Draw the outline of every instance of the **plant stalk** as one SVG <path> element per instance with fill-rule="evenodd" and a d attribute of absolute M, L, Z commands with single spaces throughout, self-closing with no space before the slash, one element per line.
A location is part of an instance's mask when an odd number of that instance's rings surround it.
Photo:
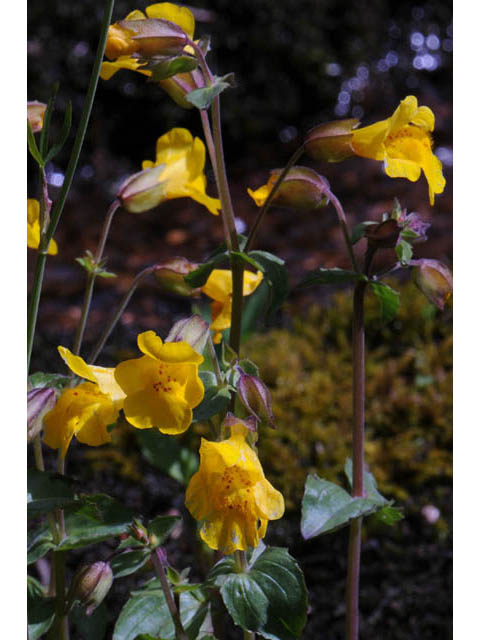
<path fill-rule="evenodd" d="M 339 223 L 341 227 L 345 242 L 352 266 L 356 272 L 359 272 L 359 269 L 354 252 L 344 210 L 338 198 L 329 190 L 329 198 L 336 211 Z"/>
<path fill-rule="evenodd" d="M 45 245 L 48 249 L 49 243 L 54 234 L 60 218 L 73 178 L 78 162 L 94 100 L 102 61 L 115 0 L 105 0 L 105 9 L 101 27 L 100 36 L 89 84 L 77 132 L 59 197 L 53 208 L 50 222 L 45 237 Z M 35 269 L 31 296 L 28 309 L 27 324 L 27 376 L 29 370 L 34 337 L 46 261 L 46 250 L 38 253 Z"/>
<path fill-rule="evenodd" d="M 181 618 L 169 583 L 165 573 L 164 565 L 158 555 L 158 549 L 153 552 L 151 557 L 157 574 L 159 578 L 169 611 L 175 626 L 175 634 L 176 640 L 188 640 L 188 637 L 182 624 Z"/>
<path fill-rule="evenodd" d="M 77 356 L 80 352 L 87 321 L 90 309 L 94 286 L 97 275 L 95 269 L 88 272 L 86 285 L 80 321 L 76 333 L 73 349 L 73 353 Z M 93 260 L 98 267 L 103 257 L 103 253 L 113 217 L 120 204 L 119 200 L 114 200 L 108 209 L 97 250 Z"/>

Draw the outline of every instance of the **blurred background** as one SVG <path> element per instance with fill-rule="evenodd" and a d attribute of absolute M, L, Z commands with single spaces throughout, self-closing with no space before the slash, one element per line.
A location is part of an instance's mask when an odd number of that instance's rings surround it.
<path fill-rule="evenodd" d="M 396 2 L 385 0 L 203 0 L 187 4 L 196 16 L 196 36 L 211 34 L 210 66 L 217 75 L 235 72 L 237 87 L 221 94 L 225 152 L 239 231 L 248 231 L 257 211 L 245 188 L 264 185 L 271 169 L 283 166 L 313 125 L 333 119 L 357 117 L 363 126 L 390 116 L 402 98 L 412 94 L 435 112 L 435 152 L 442 162 L 448 186 L 431 208 L 424 176 L 416 183 L 385 177 L 380 163 L 355 157 L 338 164 L 316 164 L 304 157 L 300 160 L 326 177 L 342 202 L 351 226 L 391 210 L 393 198 L 431 223 L 428 242 L 416 246 L 416 256 L 437 258 L 452 266 L 452 8 L 450 2 Z M 382 490 L 405 506 L 407 518 L 392 531 L 373 525 L 366 531 L 362 611 L 365 638 L 450 639 L 451 421 L 451 314 L 437 312 L 410 285 L 399 283 L 405 303 L 400 318 L 386 328 L 379 325 L 372 305 L 369 318 L 370 377 L 368 426 L 371 445 L 367 453 Z M 287 305 L 244 349 L 265 368 L 262 373 L 273 390 L 280 430 L 264 440 L 263 460 L 274 484 L 288 495 L 291 518 L 282 526 L 272 525 L 270 543 L 289 546 L 302 563 L 311 593 L 312 614 L 305 638 L 342 638 L 345 536 L 343 531 L 307 544 L 298 544 L 298 507 L 306 471 L 315 470 L 332 479 L 339 478 L 348 443 L 350 401 L 349 336 L 350 304 L 347 293 L 334 300 L 328 288 L 297 291 L 295 285 L 305 272 L 320 266 L 348 266 L 333 208 L 316 211 L 301 213 L 272 208 L 257 238 L 257 247 L 275 253 L 286 261 L 293 289 Z M 60 254 L 48 261 L 31 370 L 59 370 L 58 343 L 71 347 L 83 297 L 83 273 L 75 258 L 95 248 L 107 208 L 125 177 L 139 170 L 143 159 L 154 159 L 156 139 L 177 125 L 203 138 L 198 112 L 179 108 L 163 91 L 140 75 L 122 69 L 108 83 L 100 79 L 90 124 L 74 182 L 56 234 Z M 53 131 L 60 129 L 67 100 L 72 100 L 74 121 L 69 143 L 46 169 L 53 199 L 61 186 L 91 70 L 103 9 L 99 0 L 68 3 L 57 0 L 41 0 L 28 6 L 28 99 L 47 102 L 53 83 L 60 82 Z M 107 266 L 118 278 L 98 281 L 85 341 L 85 354 L 96 339 L 112 309 L 140 269 L 176 255 L 203 261 L 222 239 L 221 222 L 198 204 L 181 198 L 138 216 L 118 210 L 106 248 Z M 102 488 L 146 512 L 159 513 L 182 489 L 171 479 L 158 486 L 158 470 L 138 460 L 127 438 L 122 459 L 102 447 L 97 451 L 74 446 L 72 467 L 92 489 Z M 106 348 L 101 364 L 112 365 L 127 354 L 134 355 L 136 333 L 152 328 L 164 337 L 173 322 L 190 311 L 188 300 L 160 297 L 153 280 L 140 287 Z M 113 20 L 121 20 L 134 8 L 144 9 L 150 2 L 116 0 Z M 34 164 L 29 165 L 28 197 L 39 197 Z M 391 252 L 378 252 L 378 269 L 394 261 Z M 215 196 L 212 172 L 207 162 L 208 193 Z M 118 583 L 117 602 L 123 602 L 129 591 Z M 81 467 L 85 454 L 91 454 L 91 469 Z M 183 566 L 189 551 L 184 548 L 178 562 Z M 314 349 L 325 351 L 317 362 Z"/>

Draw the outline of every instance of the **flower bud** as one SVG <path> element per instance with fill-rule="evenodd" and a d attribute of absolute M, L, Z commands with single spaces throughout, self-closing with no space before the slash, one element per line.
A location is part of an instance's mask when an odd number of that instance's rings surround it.
<path fill-rule="evenodd" d="M 271 428 L 275 428 L 272 407 L 272 400 L 270 392 L 262 380 L 255 376 L 247 374 L 238 366 L 236 370 L 240 372 L 240 377 L 237 386 L 238 395 L 245 408 L 256 417 L 259 421 L 266 420 Z"/>
<path fill-rule="evenodd" d="M 148 543 L 148 532 L 145 526 L 138 520 L 135 518 L 133 524 L 129 526 L 131 536 L 137 540 L 141 542 Z"/>
<path fill-rule="evenodd" d="M 149 210 L 157 206 L 163 201 L 165 193 L 165 182 L 161 182 L 161 177 L 165 167 L 164 163 L 143 170 L 129 177 L 121 186 L 117 193 L 117 197 L 125 209 L 132 213 L 141 213 Z"/>
<path fill-rule="evenodd" d="M 305 142 L 305 151 L 312 159 L 331 162 L 339 162 L 355 154 L 352 145 L 352 130 L 359 125 L 359 119 L 353 118 L 352 119 L 338 120 L 322 124 L 315 127 L 308 132 Z"/>
<path fill-rule="evenodd" d="M 453 281 L 451 272 L 446 266 L 437 260 L 429 259 L 420 259 L 418 260 L 411 260 L 409 264 L 414 267 L 413 272 L 413 280 L 417 286 L 432 304 L 433 304 L 443 311 L 446 301 L 450 298 L 453 291 Z"/>
<path fill-rule="evenodd" d="M 171 293 L 182 296 L 190 297 L 200 295 L 200 289 L 190 286 L 185 280 L 185 276 L 195 270 L 199 264 L 193 263 L 183 257 L 175 257 L 167 261 L 158 265 L 154 273 L 155 278 L 162 291 L 166 293 Z"/>
<path fill-rule="evenodd" d="M 36 101 L 27 102 L 27 119 L 32 129 L 33 133 L 36 133 L 42 130 L 44 117 L 47 106 L 46 104 Z"/>
<path fill-rule="evenodd" d="M 369 225 L 365 231 L 365 235 L 368 240 L 368 244 L 369 248 L 376 249 L 394 248 L 398 241 L 401 229 L 396 220 L 390 218 L 383 222 L 376 224 Z"/>
<path fill-rule="evenodd" d="M 86 607 L 85 615 L 90 616 L 93 612 L 101 603 L 104 599 L 109 591 L 113 581 L 113 572 L 108 562 L 99 561 L 92 564 L 86 565 L 80 568 L 74 576 L 72 584 L 72 598 L 80 601 L 80 603 Z"/>
<path fill-rule="evenodd" d="M 121 56 L 130 56 L 134 54 L 143 58 L 149 58 L 159 55 L 176 55 L 182 52 L 188 41 L 188 37 L 179 26 L 167 20 L 155 19 L 143 19 L 139 20 L 124 20 L 113 24 L 109 28 L 105 52 L 106 57 L 113 60 Z"/>
<path fill-rule="evenodd" d="M 178 321 L 171 329 L 164 342 L 186 342 L 198 353 L 202 354 L 209 336 L 209 324 L 198 315 L 195 315 Z"/>
<path fill-rule="evenodd" d="M 296 166 L 291 168 L 287 175 L 280 185 L 273 198 L 273 203 L 278 206 L 303 210 L 310 210 L 325 206 L 328 202 L 330 193 L 328 181 L 311 168 Z M 283 170 L 281 169 L 274 169 L 271 173 L 267 184 L 254 191 L 248 189 L 249 194 L 254 200 L 258 207 L 263 206 Z"/>
<path fill-rule="evenodd" d="M 27 397 L 27 441 L 30 443 L 41 432 L 43 424 L 43 416 L 55 406 L 56 398 L 55 390 L 51 388 L 35 388 L 28 392 Z"/>
<path fill-rule="evenodd" d="M 171 98 L 180 106 L 186 109 L 190 109 L 194 108 L 194 105 L 186 100 L 186 96 L 193 90 L 206 87 L 203 75 L 200 69 L 198 68 L 190 72 L 179 73 L 172 77 L 158 81 L 158 83 L 161 88 L 166 91 Z"/>

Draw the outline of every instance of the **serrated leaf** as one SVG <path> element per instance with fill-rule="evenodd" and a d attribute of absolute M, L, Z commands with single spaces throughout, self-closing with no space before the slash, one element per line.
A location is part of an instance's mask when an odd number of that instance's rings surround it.
<path fill-rule="evenodd" d="M 353 497 L 338 485 L 319 478 L 316 474 L 308 474 L 302 505 L 301 532 L 305 540 L 316 536 L 332 532 L 348 524 L 351 520 L 373 513 L 379 509 L 379 504 L 373 499 Z"/>
<path fill-rule="evenodd" d="M 376 481 L 372 473 L 367 471 L 364 468 L 363 478 L 364 490 L 366 494 L 366 497 L 372 500 L 380 506 L 391 504 L 391 502 L 381 495 L 378 490 Z M 351 458 L 347 458 L 344 469 L 345 474 L 347 477 L 350 487 L 353 487 L 353 466 Z"/>
<path fill-rule="evenodd" d="M 197 68 L 198 64 L 197 60 L 191 56 L 183 55 L 184 56 L 170 57 L 166 57 L 165 59 L 157 61 L 152 65 L 147 65 L 147 69 L 151 71 L 152 75 L 149 79 L 150 82 L 157 82 L 172 77 L 176 74 L 190 72 Z"/>
<path fill-rule="evenodd" d="M 265 251 L 255 251 L 249 252 L 248 256 L 253 259 L 259 264 L 270 289 L 269 314 L 274 313 L 283 303 L 287 297 L 289 292 L 289 283 L 288 272 L 285 266 L 285 261 L 277 256 Z"/>
<path fill-rule="evenodd" d="M 70 382 L 69 376 L 53 373 L 37 372 L 29 376 L 28 381 L 31 388 L 43 388 L 47 387 L 51 388 L 62 389 Z"/>
<path fill-rule="evenodd" d="M 163 640 L 175 640 L 175 630 L 172 620 L 159 580 L 157 579 L 148 583 L 147 588 L 141 591 L 134 592 L 123 608 L 116 622 L 113 635 L 113 640 L 135 640 L 140 634 L 149 634 L 156 638 L 160 636 Z M 180 594 L 180 614 L 184 628 L 190 640 L 195 639 L 208 612 L 208 604 L 190 593 Z"/>
<path fill-rule="evenodd" d="M 125 552 L 116 556 L 109 562 L 115 579 L 118 578 L 133 574 L 146 564 L 151 554 L 151 550 L 143 548 L 145 549 L 136 549 Z"/>
<path fill-rule="evenodd" d="M 303 288 L 316 285 L 354 283 L 363 280 L 367 280 L 366 276 L 363 274 L 348 270 L 337 268 L 318 268 L 305 276 L 296 287 Z"/>
<path fill-rule="evenodd" d="M 162 434 L 157 429 L 150 429 L 148 430 L 136 430 L 136 437 L 141 449 L 141 452 L 150 464 L 158 468 L 179 482 L 186 485 L 193 474 L 198 470 L 198 455 L 186 447 L 182 446 L 178 439 L 168 435 Z"/>
<path fill-rule="evenodd" d="M 381 308 L 381 314 L 383 322 L 388 323 L 396 317 L 400 303 L 399 299 L 400 293 L 384 283 L 371 281 L 369 283 L 372 290 L 379 300 Z"/>
<path fill-rule="evenodd" d="M 355 225 L 352 231 L 351 237 L 351 241 L 353 245 L 357 243 L 360 239 L 364 237 L 367 227 L 371 225 L 378 224 L 377 222 L 373 221 L 365 221 L 356 225 Z"/>
<path fill-rule="evenodd" d="M 53 472 L 40 471 L 36 469 L 27 469 L 27 512 L 28 516 L 33 517 L 43 513 L 47 513 L 59 508 L 63 508 L 74 502 L 74 492 L 72 488 L 72 481 L 64 476 Z"/>
<path fill-rule="evenodd" d="M 413 255 L 413 251 L 412 247 L 408 241 L 402 239 L 397 245 L 395 249 L 398 258 L 402 265 L 407 265 L 411 259 Z"/>
<path fill-rule="evenodd" d="M 197 422 L 206 420 L 226 410 L 229 404 L 231 396 L 230 390 L 224 386 L 213 386 L 206 389 L 202 402 L 193 411 L 193 422 Z"/>
<path fill-rule="evenodd" d="M 249 567 L 248 572 L 236 573 L 229 559 L 222 560 L 210 573 L 208 579 L 220 587 L 220 591 L 224 602 L 235 623 L 245 629 L 272 640 L 293 640 L 300 637 L 306 621 L 307 603 L 307 594 L 303 574 L 295 560 L 289 555 L 287 549 L 267 547 Z"/>
<path fill-rule="evenodd" d="M 232 83 L 230 78 L 231 74 L 220 78 L 216 78 L 214 84 L 208 87 L 196 89 L 186 95 L 186 100 L 192 104 L 200 110 L 209 108 L 214 98 L 224 91 L 232 86 Z"/>
<path fill-rule="evenodd" d="M 176 526 L 181 522 L 181 518 L 177 516 L 158 516 L 150 521 L 147 528 L 149 536 L 156 536 L 155 546 L 162 544 L 167 538 Z"/>
<path fill-rule="evenodd" d="M 45 164 L 50 161 L 60 152 L 68 138 L 70 132 L 72 120 L 72 106 L 71 101 L 68 101 L 66 107 L 62 128 L 59 139 L 56 143 L 54 143 L 48 152 L 45 157 Z"/>
<path fill-rule="evenodd" d="M 30 124 L 27 119 L 27 142 L 30 153 L 39 166 L 39 167 L 43 168 L 45 163 L 41 155 L 39 150 Z"/>

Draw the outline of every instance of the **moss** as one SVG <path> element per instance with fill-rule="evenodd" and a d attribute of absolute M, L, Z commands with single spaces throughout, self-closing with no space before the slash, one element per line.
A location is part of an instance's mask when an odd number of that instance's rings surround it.
<path fill-rule="evenodd" d="M 449 480 L 452 474 L 451 442 L 452 438 L 452 336 L 449 316 L 436 311 L 411 284 L 401 289 L 401 307 L 397 319 L 388 326 L 382 326 L 378 319 L 377 303 L 373 296 L 367 296 L 366 306 L 367 326 L 366 403 L 366 459 L 383 493 L 403 501 L 422 485 Z M 333 297 L 329 306 L 314 306 L 301 317 L 290 308 L 291 329 L 274 329 L 249 339 L 243 352 L 260 365 L 261 375 L 272 391 L 277 430 L 264 429 L 259 442 L 260 457 L 270 481 L 284 493 L 289 508 L 300 505 L 306 473 L 314 471 L 324 478 L 343 482 L 343 468 L 346 457 L 350 455 L 352 410 L 351 405 L 351 354 L 350 349 L 351 297 L 349 292 L 343 292 Z"/>

